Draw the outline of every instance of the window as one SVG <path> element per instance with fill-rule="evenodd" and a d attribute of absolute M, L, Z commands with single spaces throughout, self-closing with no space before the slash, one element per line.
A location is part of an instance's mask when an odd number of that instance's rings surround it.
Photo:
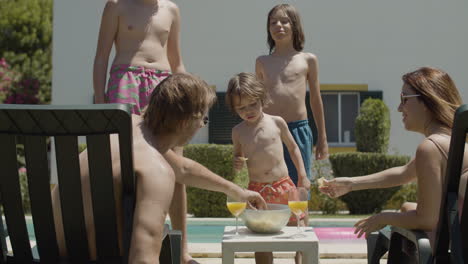
<path fill-rule="evenodd" d="M 324 107 L 325 122 L 327 134 L 327 138 L 330 146 L 354 146 L 355 142 L 354 127 L 355 127 L 354 122 L 359 112 L 360 100 L 360 96 L 359 92 L 322 92 L 322 99 Z"/>
<path fill-rule="evenodd" d="M 366 90 L 345 90 L 346 85 L 334 85 L 334 90 L 321 91 L 324 108 L 325 122 L 327 134 L 327 139 L 330 147 L 355 147 L 354 123 L 359 112 L 361 103 L 368 98 L 372 98 L 383 99 L 383 91 L 368 91 L 365 85 Z M 218 101 L 210 110 L 209 139 L 209 143 L 224 144 L 231 144 L 231 131 L 234 126 L 242 121 L 238 116 L 232 113 L 227 107 L 224 102 L 225 92 L 217 92 Z M 309 119 L 309 123 L 313 132 L 314 145 L 316 144 L 317 136 L 317 131 L 309 104 L 309 90 L 307 92 L 305 101 Z"/>

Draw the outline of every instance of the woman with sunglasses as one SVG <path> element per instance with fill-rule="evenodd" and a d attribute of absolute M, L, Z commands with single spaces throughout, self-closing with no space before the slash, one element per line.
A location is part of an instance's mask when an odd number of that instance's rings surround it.
<path fill-rule="evenodd" d="M 351 191 L 376 188 L 386 188 L 405 184 L 416 180 L 418 186 L 417 203 L 411 203 L 407 202 L 402 205 L 400 212 L 387 212 L 379 213 L 359 221 L 355 225 L 357 236 L 367 235 L 388 225 L 396 226 L 409 229 L 417 229 L 431 231 L 437 227 L 438 218 L 441 201 L 443 181 L 444 179 L 454 114 L 456 110 L 462 103 L 461 97 L 453 81 L 447 73 L 439 69 L 428 67 L 423 67 L 402 76 L 403 83 L 398 111 L 402 113 L 402 120 L 406 130 L 423 134 L 425 138 L 417 147 L 415 156 L 407 165 L 392 168 L 373 174 L 357 177 L 340 177 L 324 183 L 320 190 L 331 197 L 338 197 Z M 468 155 L 464 154 L 463 173 L 460 188 L 464 191 L 468 174 Z M 433 240 L 433 234 L 429 233 L 432 244 Z"/>

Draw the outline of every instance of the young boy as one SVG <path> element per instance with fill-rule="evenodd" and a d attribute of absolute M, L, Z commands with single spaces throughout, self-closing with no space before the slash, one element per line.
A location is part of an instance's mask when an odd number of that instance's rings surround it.
<path fill-rule="evenodd" d="M 302 52 L 304 44 L 304 36 L 298 11 L 292 6 L 287 4 L 280 4 L 271 9 L 268 15 L 267 23 L 268 43 L 270 47 L 270 54 L 258 57 L 256 61 L 256 76 L 264 82 L 273 103 L 265 107 L 265 113 L 281 116 L 288 124 L 289 129 L 300 149 L 308 178 L 311 179 L 311 163 L 313 143 L 312 133 L 309 127 L 305 102 L 307 83 L 310 88 L 310 104 L 318 132 L 318 138 L 315 156 L 317 160 L 328 158 L 328 149 L 323 110 L 318 77 L 318 60 L 314 54 Z M 284 154 L 290 177 L 297 186 L 299 179 L 294 165 L 286 148 Z"/>
<path fill-rule="evenodd" d="M 252 74 L 246 73 L 239 73 L 229 81 L 226 97 L 226 104 L 244 121 L 234 127 L 232 131 L 232 138 L 234 149 L 233 165 L 235 170 L 240 170 L 246 161 L 250 180 L 248 189 L 259 192 L 267 203 L 288 204 L 288 194 L 295 191 L 296 187 L 289 176 L 283 155 L 283 142 L 289 152 L 298 172 L 298 186 L 310 188 L 310 184 L 305 171 L 300 151 L 291 134 L 285 121 L 281 117 L 269 115 L 263 112 L 263 106 L 267 105 L 269 99 L 263 83 Z M 255 252 L 256 263 L 272 263 L 272 252 Z M 296 225 L 295 218 L 291 217 L 289 224 Z"/>

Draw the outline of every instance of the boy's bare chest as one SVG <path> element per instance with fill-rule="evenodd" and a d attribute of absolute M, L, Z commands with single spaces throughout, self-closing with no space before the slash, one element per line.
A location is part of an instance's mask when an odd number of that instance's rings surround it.
<path fill-rule="evenodd" d="M 280 133 L 279 129 L 275 128 L 265 127 L 260 127 L 253 129 L 244 134 L 241 138 L 241 143 L 243 146 L 243 148 L 253 150 L 257 148 L 264 148 L 265 146 L 269 146 L 281 141 Z"/>
<path fill-rule="evenodd" d="M 139 8 L 123 11 L 119 18 L 119 33 L 127 35 L 140 35 L 145 37 L 149 37 L 154 36 L 160 39 L 168 35 L 171 27 L 172 21 L 172 16 L 170 12 L 166 8 L 161 8 L 156 12 L 149 10 L 141 10 Z"/>
<path fill-rule="evenodd" d="M 299 56 L 287 60 L 272 58 L 267 59 L 263 65 L 264 67 L 264 72 L 268 80 L 275 80 L 287 83 L 305 79 L 307 75 L 308 69 L 308 65 L 304 58 Z"/>

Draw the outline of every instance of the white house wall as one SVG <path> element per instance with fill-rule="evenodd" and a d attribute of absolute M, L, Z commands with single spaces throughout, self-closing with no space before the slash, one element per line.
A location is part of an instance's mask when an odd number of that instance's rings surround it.
<path fill-rule="evenodd" d="M 401 121 L 401 114 L 396 111 L 399 101 L 402 74 L 421 66 L 433 66 L 442 68 L 452 76 L 461 92 L 465 102 L 467 102 L 468 70 L 468 1 L 462 0 L 394 0 L 390 1 L 368 0 L 304 0 L 300 1 L 285 1 L 296 6 L 301 15 L 306 37 L 305 51 L 313 52 L 318 56 L 320 65 L 319 75 L 321 83 L 368 84 L 370 90 L 382 90 L 385 101 L 391 111 L 391 151 L 406 154 L 414 154 L 414 150 L 421 137 L 413 133 L 405 133 Z M 270 8 L 281 1 L 261 0 L 177 0 L 182 15 L 181 41 L 182 54 L 187 70 L 200 76 L 217 87 L 218 91 L 224 91 L 228 80 L 233 74 L 243 71 L 254 71 L 254 61 L 257 56 L 268 52 L 266 41 L 266 16 Z M 92 68 L 102 10 L 106 0 L 58 0 L 54 2 L 53 104 L 81 104 L 92 103 Z M 208 133 L 205 127 L 192 142 L 207 142 Z"/>

